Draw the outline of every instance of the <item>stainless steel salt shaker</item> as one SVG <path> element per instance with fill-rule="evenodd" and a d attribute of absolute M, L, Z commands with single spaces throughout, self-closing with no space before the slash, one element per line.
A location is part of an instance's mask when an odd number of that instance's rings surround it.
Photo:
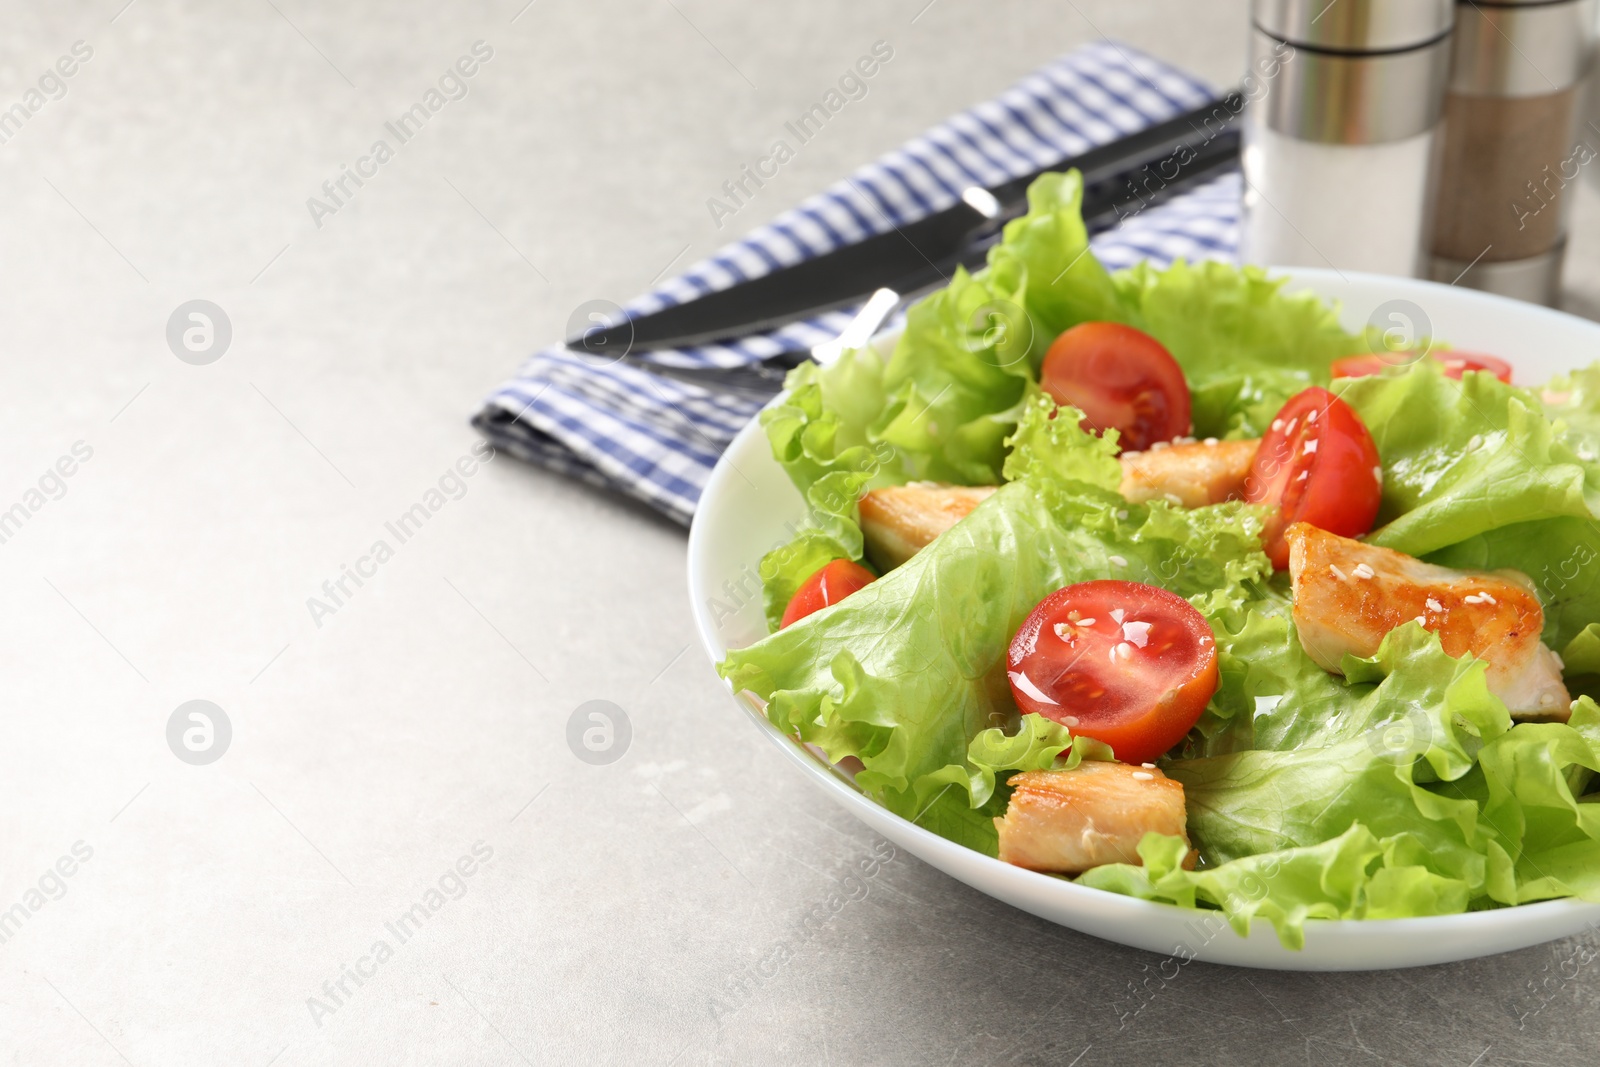
<path fill-rule="evenodd" d="M 1443 108 L 1455 11 L 1453 0 L 1252 0 L 1251 64 L 1243 151 L 1244 201 L 1242 256 L 1246 262 L 1268 265 L 1329 267 L 1410 276 L 1420 275 L 1430 218 L 1430 167 Z"/>
<path fill-rule="evenodd" d="M 1593 136 L 1575 138 L 1583 81 L 1590 69 L 1595 40 L 1596 0 L 1497 0 L 1496 4 L 1459 3 L 1438 173 L 1431 267 L 1432 278 L 1548 305 L 1558 300 L 1566 239 L 1566 189 L 1596 155 Z"/>

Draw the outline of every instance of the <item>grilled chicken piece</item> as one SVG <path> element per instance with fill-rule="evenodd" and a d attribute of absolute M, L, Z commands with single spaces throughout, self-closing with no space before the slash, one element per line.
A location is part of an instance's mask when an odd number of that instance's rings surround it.
<path fill-rule="evenodd" d="M 1340 659 L 1347 652 L 1362 658 L 1373 654 L 1388 631 L 1414 620 L 1439 636 L 1445 653 L 1458 657 L 1469 653 L 1487 662 L 1487 687 L 1520 719 L 1566 722 L 1570 716 L 1570 697 L 1562 681 L 1560 657 L 1542 644 L 1543 610 L 1528 578 L 1515 571 L 1465 572 L 1428 564 L 1402 553 L 1335 535 L 1301 522 L 1287 530 L 1293 588 L 1293 617 L 1304 651 L 1327 672 L 1340 673 Z"/>
<path fill-rule="evenodd" d="M 1240 497 L 1260 441 L 1211 441 L 1160 446 L 1144 452 L 1127 452 L 1120 457 L 1123 473 L 1120 491 L 1133 504 L 1161 498 L 1186 507 L 1196 507 Z M 917 482 L 872 490 L 859 501 L 861 523 L 869 557 L 883 569 L 897 567 L 973 510 L 975 506 L 996 490 L 993 486 L 965 487 L 932 482 Z"/>
<path fill-rule="evenodd" d="M 968 514 L 981 502 L 997 490 L 994 486 L 965 487 L 932 482 L 913 482 L 905 485 L 881 488 L 866 493 L 859 502 L 860 519 L 868 556 L 884 570 L 899 566 Z"/>
<path fill-rule="evenodd" d="M 1243 497 L 1246 480 L 1260 444 L 1259 440 L 1208 440 L 1204 442 L 1174 444 L 1141 452 L 1125 452 L 1120 457 L 1123 473 L 1120 491 L 1133 504 L 1162 499 L 1187 507 L 1197 507 Z"/>
<path fill-rule="evenodd" d="M 1056 873 L 1077 873 L 1108 863 L 1143 864 L 1136 847 L 1147 831 L 1182 837 L 1187 844 L 1184 787 L 1149 765 L 1142 768 L 1121 763 L 1087 760 L 1070 770 L 1030 771 L 1013 776 L 1008 783 L 1015 788 L 1003 818 L 996 818 L 1000 860 L 1037 871 Z"/>

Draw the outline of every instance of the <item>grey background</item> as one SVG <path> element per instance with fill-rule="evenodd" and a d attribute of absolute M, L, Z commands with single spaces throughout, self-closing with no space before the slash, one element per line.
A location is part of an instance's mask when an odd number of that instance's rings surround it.
<path fill-rule="evenodd" d="M 691 639 L 680 530 L 638 508 L 504 458 L 492 462 L 319 627 L 306 606 L 475 444 L 465 420 L 482 396 L 589 298 L 625 299 L 784 207 L 1063 51 L 1107 33 L 1225 84 L 1243 67 L 1244 2 L 817 0 L 788 6 L 685 0 L 313 4 L 302 0 L 6 4 L 0 44 L 0 109 L 14 102 L 79 38 L 94 56 L 0 151 L 0 510 L 11 506 L 80 439 L 94 454 L 1 549 L 0 910 L 40 885 L 65 887 L 0 944 L 0 1061 L 23 1064 L 630 1063 L 1592 1063 L 1597 1036 L 1594 941 L 1574 941 L 1458 965 L 1375 975 L 1262 974 L 1191 964 L 1163 984 L 1160 958 L 1056 928 L 983 897 L 904 855 L 874 863 L 873 837 L 805 784 L 731 706 Z M 703 203 L 880 37 L 896 52 L 872 87 L 719 232 Z M 495 56 L 338 214 L 315 226 L 305 203 L 480 38 Z M 163 338 L 168 314 L 191 299 L 214 300 L 232 319 L 232 348 L 209 367 L 180 363 Z M 189 699 L 214 700 L 231 718 L 232 747 L 209 767 L 180 763 L 163 737 L 172 710 Z M 588 700 L 614 701 L 632 721 L 631 749 L 609 765 L 586 765 L 567 748 L 567 717 Z M 1578 204 L 1571 305 L 1600 310 L 1600 211 L 1587 191 Z M 306 1003 L 382 938 L 398 947 L 318 1025 Z M 444 878 L 464 888 L 403 945 L 385 927 Z M 80 840 L 93 856 L 60 881 L 44 874 Z"/>

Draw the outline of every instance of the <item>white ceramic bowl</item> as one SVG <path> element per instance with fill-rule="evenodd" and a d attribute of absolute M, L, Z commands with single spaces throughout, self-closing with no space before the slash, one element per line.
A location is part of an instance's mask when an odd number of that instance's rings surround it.
<path fill-rule="evenodd" d="M 1218 916 L 1088 888 L 1007 864 L 944 839 L 881 808 L 813 752 L 780 733 L 746 698 L 732 698 L 809 779 L 847 810 L 897 846 L 980 891 L 1036 915 L 1080 931 L 1142 949 L 1226 964 L 1292 970 L 1358 970 L 1416 966 L 1472 958 L 1539 944 L 1600 924 L 1600 906 L 1562 900 L 1452 916 L 1389 920 L 1308 922 L 1303 950 L 1284 949 L 1269 924 L 1257 922 L 1246 939 L 1215 922 Z M 790 540 L 804 513 L 802 499 L 771 455 L 760 427 L 754 421 L 738 435 L 712 474 L 690 532 L 688 559 L 689 589 L 699 637 L 712 662 L 766 635 L 756 568 L 765 552 Z M 1449 340 L 1456 347 L 1496 354 L 1513 362 L 1518 384 L 1534 384 L 1600 356 L 1600 324 L 1520 302 L 1428 282 L 1355 273 L 1297 269 L 1289 272 L 1291 289 L 1309 289 L 1341 303 L 1344 326 L 1356 331 L 1375 318 L 1385 327 Z M 888 347 L 895 339 L 885 336 L 876 343 Z"/>

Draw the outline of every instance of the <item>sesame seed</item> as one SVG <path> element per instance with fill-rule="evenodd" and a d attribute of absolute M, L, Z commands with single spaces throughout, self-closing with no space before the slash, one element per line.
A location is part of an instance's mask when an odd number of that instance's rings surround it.
<path fill-rule="evenodd" d="M 1271 425 L 1271 430 L 1276 432 L 1282 429 L 1283 423 L 1281 419 L 1275 419 Z"/>
<path fill-rule="evenodd" d="M 1152 444 L 1149 449 L 1151 451 L 1159 451 L 1169 447 L 1170 443 L 1165 441 L 1159 441 Z"/>
<path fill-rule="evenodd" d="M 1141 767 L 1147 769 L 1155 769 L 1156 765 L 1154 763 L 1150 763 L 1146 762 L 1141 764 Z"/>
<path fill-rule="evenodd" d="M 1359 579 L 1372 579 L 1375 575 L 1374 571 L 1365 561 L 1357 564 L 1352 573 Z"/>
<path fill-rule="evenodd" d="M 1484 440 L 1482 436 L 1478 434 L 1474 434 L 1466 443 L 1465 450 L 1470 452 L 1475 450 L 1482 446 Z"/>
<path fill-rule="evenodd" d="M 1497 602 L 1493 596 L 1487 592 L 1480 592 L 1480 597 L 1483 602 L 1493 605 L 1497 605 Z"/>
<path fill-rule="evenodd" d="M 1341 581 L 1348 580 L 1348 575 L 1335 564 L 1330 564 L 1329 567 L 1330 571 Z"/>
<path fill-rule="evenodd" d="M 1118 509 L 1115 514 L 1119 520 L 1127 520 L 1129 516 L 1129 512 L 1125 509 Z"/>
<path fill-rule="evenodd" d="M 1137 780 L 1146 781 L 1152 781 L 1155 777 L 1146 771 L 1141 771 L 1132 772 L 1132 777 Z"/>
<path fill-rule="evenodd" d="M 1206 446 L 1215 446 L 1219 444 L 1219 439 L 1215 437 L 1209 437 L 1203 440 Z"/>
<path fill-rule="evenodd" d="M 1097 621 L 1095 618 L 1084 618 L 1086 619 L 1077 620 L 1077 625 L 1084 627 L 1091 627 L 1095 625 Z"/>
<path fill-rule="evenodd" d="M 1381 466 L 1375 466 L 1372 468 L 1374 479 L 1381 484 L 1383 479 L 1383 475 Z"/>
<path fill-rule="evenodd" d="M 1427 609 L 1434 611 L 1443 611 L 1443 606 L 1439 601 L 1432 597 L 1428 597 L 1425 602 Z"/>
<path fill-rule="evenodd" d="M 1073 728 L 1079 725 L 1079 719 L 1074 716 L 1064 716 L 1061 721 L 1063 725 Z"/>
<path fill-rule="evenodd" d="M 1143 456 L 1143 452 L 1139 451 L 1126 451 L 1121 454 L 1121 458 L 1125 460 L 1135 460 Z"/>
<path fill-rule="evenodd" d="M 1133 646 L 1126 642 L 1120 642 L 1114 649 L 1115 655 L 1119 658 L 1126 660 L 1131 659 L 1133 652 Z"/>
<path fill-rule="evenodd" d="M 1314 422 L 1320 413 L 1318 410 L 1314 409 L 1306 416 L 1306 423 L 1309 425 Z"/>
<path fill-rule="evenodd" d="M 1182 498 L 1171 492 L 1163 493 L 1163 499 L 1176 506 L 1182 506 L 1183 502 Z"/>
<path fill-rule="evenodd" d="M 1292 435 L 1298 423 L 1298 417 L 1290 419 L 1285 429 L 1285 435 Z"/>
<path fill-rule="evenodd" d="M 1420 625 L 1425 626 L 1426 622 L 1425 616 L 1419 614 L 1413 621 Z"/>
<path fill-rule="evenodd" d="M 1112 565 L 1120 567 L 1127 567 L 1128 563 L 1126 559 L 1120 555 L 1109 555 L 1108 560 Z"/>

